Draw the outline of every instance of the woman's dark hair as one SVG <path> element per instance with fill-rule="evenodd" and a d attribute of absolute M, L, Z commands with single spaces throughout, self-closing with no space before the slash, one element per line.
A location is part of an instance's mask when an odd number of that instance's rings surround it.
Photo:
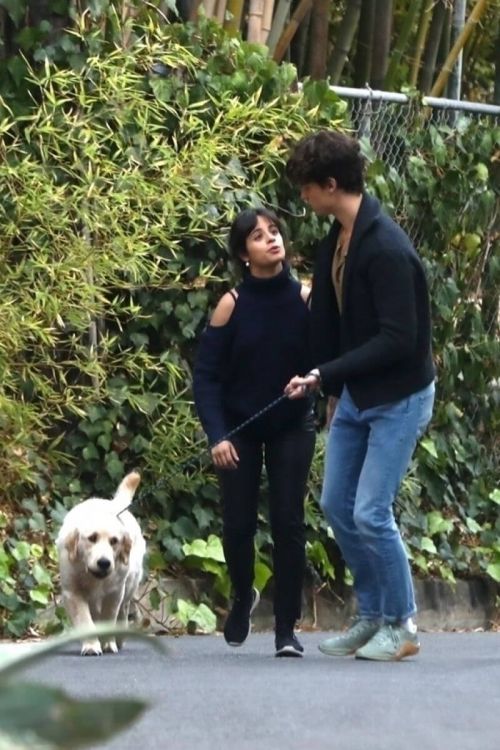
<path fill-rule="evenodd" d="M 246 241 L 251 232 L 255 229 L 259 217 L 263 217 L 267 219 L 276 226 L 281 234 L 284 232 L 282 223 L 274 212 L 263 207 L 242 210 L 233 222 L 230 229 L 228 243 L 229 252 L 231 257 L 236 263 L 239 270 L 244 270 L 244 263 L 240 255 L 246 251 Z"/>
<path fill-rule="evenodd" d="M 360 151 L 360 145 L 358 141 L 342 133 L 334 131 L 322 130 L 305 137 L 296 145 L 286 165 L 286 174 L 291 182 L 300 186 L 309 183 L 316 183 L 324 187 L 330 178 L 334 178 L 337 183 L 338 187 L 350 193 L 362 193 L 364 188 L 364 158 Z"/>

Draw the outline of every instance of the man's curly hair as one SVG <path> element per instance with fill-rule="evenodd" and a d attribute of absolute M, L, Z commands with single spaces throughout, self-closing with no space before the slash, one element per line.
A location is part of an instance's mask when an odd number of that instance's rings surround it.
<path fill-rule="evenodd" d="M 338 187 L 349 193 L 362 193 L 364 188 L 364 168 L 365 160 L 360 151 L 360 145 L 358 141 L 342 133 L 334 131 L 322 130 L 305 137 L 295 146 L 286 166 L 286 175 L 292 183 L 300 186 L 309 183 L 316 183 L 324 187 L 330 178 L 335 179 Z"/>

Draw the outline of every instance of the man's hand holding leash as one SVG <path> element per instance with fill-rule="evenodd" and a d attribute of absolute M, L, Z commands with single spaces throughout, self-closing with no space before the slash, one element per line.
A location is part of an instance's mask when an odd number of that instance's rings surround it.
<path fill-rule="evenodd" d="M 319 390 L 321 386 L 321 377 L 318 369 L 313 369 L 303 377 L 299 376 L 294 376 L 287 385 L 284 390 L 285 395 L 290 399 L 295 399 L 302 398 L 313 392 L 315 392 Z"/>

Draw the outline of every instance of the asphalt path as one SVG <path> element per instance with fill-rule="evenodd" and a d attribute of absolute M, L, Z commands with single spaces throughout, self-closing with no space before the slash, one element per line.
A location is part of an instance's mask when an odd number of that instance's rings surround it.
<path fill-rule="evenodd" d="M 421 655 L 398 663 L 379 663 L 324 656 L 316 647 L 326 633 L 301 633 L 306 652 L 303 659 L 275 658 L 272 633 L 252 634 L 242 648 L 229 648 L 221 636 L 163 637 L 167 652 L 161 656 L 145 642 L 129 641 L 119 655 L 80 657 L 75 647 L 49 658 L 29 670 L 29 678 L 66 689 L 71 695 L 85 697 L 142 697 L 151 706 L 137 723 L 100 748 L 117 750 L 500 750 L 500 633 L 421 633 Z"/>

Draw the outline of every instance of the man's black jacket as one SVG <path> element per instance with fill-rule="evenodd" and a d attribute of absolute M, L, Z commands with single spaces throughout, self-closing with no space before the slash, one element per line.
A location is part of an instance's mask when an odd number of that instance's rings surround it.
<path fill-rule="evenodd" d="M 428 289 L 423 266 L 408 236 L 393 220 L 382 211 L 378 201 L 365 193 L 355 221 L 345 265 L 342 290 L 343 310 L 340 314 L 332 281 L 332 261 L 340 226 L 338 221 L 334 222 L 328 235 L 319 243 L 314 273 L 311 314 L 313 357 L 319 369 L 324 393 L 339 396 L 345 383 L 355 404 L 361 409 L 400 400 L 422 389 L 432 381 L 435 375 L 431 347 L 431 322 Z"/>

